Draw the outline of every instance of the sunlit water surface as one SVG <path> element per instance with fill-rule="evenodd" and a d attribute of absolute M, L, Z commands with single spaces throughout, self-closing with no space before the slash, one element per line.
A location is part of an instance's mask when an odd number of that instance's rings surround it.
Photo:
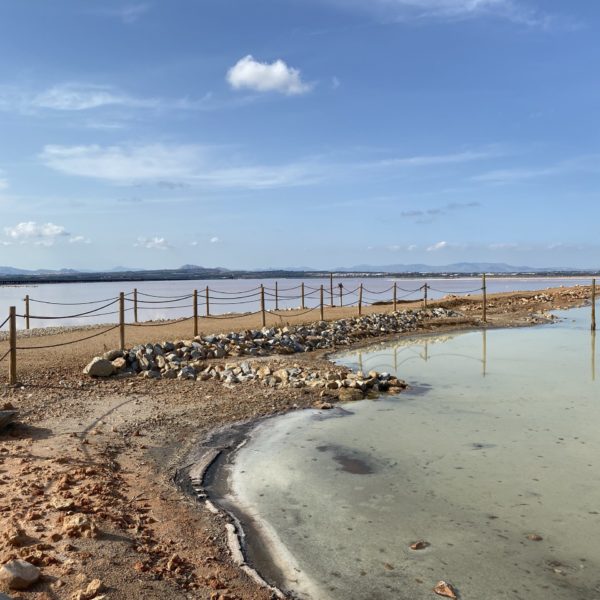
<path fill-rule="evenodd" d="M 600 598 L 600 384 L 595 374 L 594 339 L 589 330 L 589 309 L 570 311 L 566 320 L 557 325 L 527 329 L 480 332 L 404 340 L 337 355 L 337 362 L 351 367 L 393 372 L 413 385 L 410 393 L 350 404 L 333 411 L 301 411 L 263 422 L 255 431 L 230 468 L 231 502 L 253 526 L 250 545 L 267 551 L 279 570 L 280 583 L 305 599 L 431 599 L 434 584 L 442 578 L 456 585 L 463 599 L 591 600 Z M 424 551 L 413 551 L 408 546 L 419 539 L 432 544 Z"/>

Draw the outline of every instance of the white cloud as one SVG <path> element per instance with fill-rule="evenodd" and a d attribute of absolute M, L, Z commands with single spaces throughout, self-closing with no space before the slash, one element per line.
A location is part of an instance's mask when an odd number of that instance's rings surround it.
<path fill-rule="evenodd" d="M 287 65 L 283 60 L 279 59 L 272 63 L 262 63 L 254 59 L 253 55 L 247 55 L 236 63 L 227 73 L 227 80 L 234 89 L 248 89 L 261 92 L 277 92 L 289 95 L 296 95 L 309 92 L 313 86 L 302 81 L 300 71 Z"/>
<path fill-rule="evenodd" d="M 0 191 L 8 189 L 9 185 L 8 179 L 7 178 L 3 176 L 3 173 L 0 169 Z"/>
<path fill-rule="evenodd" d="M 76 236 L 73 236 L 68 239 L 69 243 L 77 243 L 90 244 L 91 242 L 92 241 L 88 238 L 84 238 L 86 237 L 80 235 Z"/>
<path fill-rule="evenodd" d="M 449 243 L 445 241 L 441 241 L 439 242 L 434 244 L 430 246 L 426 249 L 428 252 L 432 252 L 441 250 L 448 247 Z"/>
<path fill-rule="evenodd" d="M 195 247 L 199 245 L 199 242 L 197 241 L 193 241 L 189 244 L 194 247 Z"/>
<path fill-rule="evenodd" d="M 22 244 L 31 243 L 35 245 L 52 246 L 59 239 L 70 235 L 63 226 L 50 223 L 37 223 L 33 221 L 22 222 L 12 227 L 5 227 L 4 231 L 7 237 L 13 242 L 17 242 Z"/>
<path fill-rule="evenodd" d="M 219 237 L 215 236 L 211 238 L 210 241 L 211 244 L 218 243 L 219 243 L 220 240 Z"/>
<path fill-rule="evenodd" d="M 138 237 L 137 242 L 133 244 L 136 247 L 141 247 L 149 249 L 167 250 L 172 247 L 164 237 L 155 237 L 157 236 L 149 238 L 143 237 Z"/>
<path fill-rule="evenodd" d="M 387 21 L 401 21 L 432 19 L 452 21 L 486 17 L 492 17 L 531 27 L 548 27 L 555 23 L 558 19 L 533 7 L 525 0 L 325 0 L 344 8 L 365 11 Z"/>

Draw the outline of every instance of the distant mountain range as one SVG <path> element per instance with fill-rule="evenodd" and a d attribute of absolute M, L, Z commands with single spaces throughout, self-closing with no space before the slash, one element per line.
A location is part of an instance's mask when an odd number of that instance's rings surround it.
<path fill-rule="evenodd" d="M 4 279 L 11 278 L 20 281 L 29 279 L 55 281 L 76 280 L 125 280 L 130 278 L 134 280 L 157 279 L 226 278 L 275 277 L 294 277 L 302 274 L 313 275 L 325 274 L 332 272 L 339 274 L 367 274 L 373 276 L 380 274 L 444 274 L 448 275 L 485 273 L 494 274 L 513 274 L 588 273 L 594 271 L 589 269 L 543 268 L 524 266 L 516 266 L 503 263 L 468 263 L 464 262 L 438 266 L 423 264 L 358 265 L 350 267 L 338 267 L 330 270 L 305 267 L 270 268 L 251 270 L 232 270 L 220 267 L 210 268 L 197 265 L 187 264 L 175 269 L 143 269 L 120 266 L 104 271 L 64 269 L 52 270 L 47 269 L 29 270 L 0 265 L 0 276 Z"/>

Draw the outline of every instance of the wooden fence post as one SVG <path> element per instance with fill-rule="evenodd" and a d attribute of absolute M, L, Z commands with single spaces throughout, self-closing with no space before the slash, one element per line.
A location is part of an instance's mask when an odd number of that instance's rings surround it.
<path fill-rule="evenodd" d="M 123 292 L 120 292 L 119 299 L 119 315 L 120 337 L 120 349 L 123 350 L 125 349 L 125 296 Z"/>
<path fill-rule="evenodd" d="M 423 305 L 425 309 L 426 308 L 428 304 L 428 285 L 426 282 L 423 287 L 424 291 Z"/>
<path fill-rule="evenodd" d="M 193 307 L 194 327 L 194 337 L 198 336 L 198 291 L 195 289 L 193 293 Z"/>
<path fill-rule="evenodd" d="M 592 320 L 591 327 L 592 331 L 596 331 L 596 280 L 595 277 L 592 281 Z"/>
<path fill-rule="evenodd" d="M 17 382 L 17 338 L 16 315 L 16 307 L 12 306 L 9 309 L 9 344 L 10 348 L 9 367 L 9 384 L 14 386 Z"/>
<path fill-rule="evenodd" d="M 305 286 L 303 281 L 301 284 L 301 307 L 304 311 L 305 307 Z"/>
<path fill-rule="evenodd" d="M 358 311 L 358 315 L 361 316 L 362 314 L 363 291 L 363 285 L 361 282 L 359 289 Z"/>
<path fill-rule="evenodd" d="M 206 308 L 206 317 L 209 317 L 210 315 L 210 305 L 209 288 L 210 287 L 206 286 L 205 294 Z"/>
<path fill-rule="evenodd" d="M 275 309 L 277 312 L 278 308 L 278 283 L 276 280 L 275 285 Z"/>
<path fill-rule="evenodd" d="M 340 307 L 343 307 L 343 283 L 339 283 L 339 293 Z"/>
<path fill-rule="evenodd" d="M 333 275 L 334 274 L 330 273 L 330 303 L 331 307 L 334 307 L 334 301 L 333 282 Z"/>
<path fill-rule="evenodd" d="M 134 307 L 134 322 L 138 324 L 138 291 L 136 287 L 133 292 L 133 296 L 134 304 L 133 309 Z"/>
<path fill-rule="evenodd" d="M 322 284 L 320 287 L 320 320 L 323 321 L 324 319 L 324 287 Z"/>
<path fill-rule="evenodd" d="M 27 330 L 31 329 L 30 328 L 30 299 L 29 295 L 25 295 L 25 325 Z"/>
<path fill-rule="evenodd" d="M 484 272 L 483 277 L 483 282 L 482 286 L 483 294 L 483 322 L 487 324 L 487 290 L 486 279 L 486 275 Z"/>
<path fill-rule="evenodd" d="M 264 327 L 266 326 L 266 322 L 265 301 L 265 296 L 264 287 L 261 283 L 260 290 L 260 299 L 262 318 L 262 326 Z"/>
<path fill-rule="evenodd" d="M 395 313 L 397 310 L 397 282 L 394 282 L 393 291 L 393 309 Z"/>

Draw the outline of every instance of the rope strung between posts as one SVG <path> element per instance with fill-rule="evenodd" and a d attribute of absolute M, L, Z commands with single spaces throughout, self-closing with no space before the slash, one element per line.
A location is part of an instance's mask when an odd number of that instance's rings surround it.
<path fill-rule="evenodd" d="M 138 296 L 142 296 L 154 298 L 165 299 L 177 299 L 182 297 L 180 296 L 165 296 L 149 294 L 138 291 L 137 294 Z M 129 293 L 125 295 L 131 295 L 131 293 Z"/>
<path fill-rule="evenodd" d="M 10 319 L 10 317 L 7 317 L 0 325 L 0 329 L 2 329 L 2 328 Z"/>
<path fill-rule="evenodd" d="M 278 291 L 281 292 L 287 292 L 299 289 L 303 286 L 299 285 L 297 286 L 296 286 L 288 288 L 278 288 Z M 275 291 L 275 288 L 273 288 L 265 287 L 265 291 Z"/>
<path fill-rule="evenodd" d="M 209 294 L 209 299 L 212 300 L 227 300 L 225 301 L 240 299 L 254 298 L 260 296 L 260 292 L 256 292 L 254 293 L 245 295 L 241 295 L 233 297 L 229 297 L 211 296 Z"/>
<path fill-rule="evenodd" d="M 437 289 L 430 286 L 428 286 L 428 289 L 439 293 L 450 294 L 458 295 L 462 294 L 473 293 L 478 291 L 482 291 L 483 289 L 482 287 L 472 290 L 458 290 L 450 291 Z"/>
<path fill-rule="evenodd" d="M 173 325 L 179 323 L 185 322 L 191 320 L 196 317 L 192 316 L 175 320 L 170 320 L 157 323 L 148 322 L 146 323 L 127 323 L 126 326 L 129 327 L 156 327 L 169 325 Z"/>
<path fill-rule="evenodd" d="M 363 290 L 364 292 L 372 294 L 379 295 L 391 292 L 394 289 L 392 285 L 391 287 L 385 290 L 381 291 L 377 291 L 369 290 L 368 288 L 364 287 Z"/>
<path fill-rule="evenodd" d="M 42 316 L 28 315 L 30 319 L 46 320 L 50 320 L 65 319 L 83 317 L 88 315 L 92 315 L 95 313 L 111 306 L 118 302 L 118 299 L 92 310 L 85 312 L 72 315 L 46 316 Z M 16 317 L 26 318 L 26 315 L 18 314 L 17 313 Z"/>
<path fill-rule="evenodd" d="M 117 325 L 98 333 L 76 340 L 55 344 L 39 346 L 30 346 L 22 347 L 18 346 L 15 350 L 33 350 L 54 348 L 64 346 L 71 345 L 85 341 L 103 335 L 112 331 L 120 327 L 120 325 Z"/>
<path fill-rule="evenodd" d="M 180 297 L 169 300 L 159 300 L 155 301 L 149 300 L 137 300 L 137 304 L 168 304 L 177 302 L 189 299 L 193 297 L 193 294 Z M 132 303 L 136 301 L 130 298 L 126 298 L 126 300 Z"/>
<path fill-rule="evenodd" d="M 0 362 L 1 362 L 10 354 L 11 350 L 10 349 L 0 358 Z"/>
<path fill-rule="evenodd" d="M 118 296 L 113 298 L 109 298 L 105 299 L 86 302 L 77 302 L 73 303 L 55 302 L 50 301 L 38 300 L 30 297 L 28 301 L 42 304 L 64 306 L 77 306 L 97 304 L 104 302 L 114 301 L 118 301 Z"/>
<path fill-rule="evenodd" d="M 216 316 L 217 315 L 203 316 L 199 319 L 209 319 L 216 320 L 231 319 L 235 319 L 247 317 L 262 313 L 262 311 L 258 311 L 245 313 L 235 314 L 228 314 Z"/>
<path fill-rule="evenodd" d="M 320 306 L 314 307 L 299 313 L 296 312 L 292 313 L 287 312 L 283 314 L 278 313 L 270 310 L 266 310 L 265 312 L 281 318 L 285 317 L 289 317 L 293 318 L 302 316 L 320 309 Z"/>
<path fill-rule="evenodd" d="M 239 294 L 248 294 L 252 292 L 259 291 L 260 291 L 260 287 L 256 287 L 248 290 L 234 291 L 220 290 L 209 288 L 209 292 L 213 292 L 221 294 L 232 294 L 230 295 Z"/>

